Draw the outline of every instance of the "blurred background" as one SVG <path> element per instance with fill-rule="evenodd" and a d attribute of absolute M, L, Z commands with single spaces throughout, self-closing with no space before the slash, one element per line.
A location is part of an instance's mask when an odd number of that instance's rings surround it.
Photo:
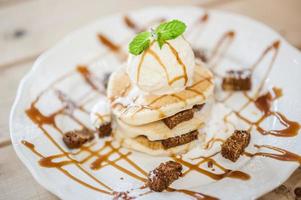
<path fill-rule="evenodd" d="M 271 27 L 289 41 L 296 48 L 301 49 L 301 0 L 0 0 L 0 199 L 58 199 L 41 187 L 32 177 L 25 167 L 17 157 L 10 142 L 8 125 L 10 109 L 14 100 L 18 84 L 20 80 L 31 67 L 36 58 L 44 51 L 53 45 L 67 34 L 76 29 L 106 15 L 112 14 L 116 12 L 124 12 L 149 6 L 162 5 L 193 5 L 202 7 L 206 9 L 216 9 L 230 11 L 248 16 L 264 23 Z M 291 177 L 287 182 L 260 199 L 301 199 L 301 169 L 299 168 Z"/>

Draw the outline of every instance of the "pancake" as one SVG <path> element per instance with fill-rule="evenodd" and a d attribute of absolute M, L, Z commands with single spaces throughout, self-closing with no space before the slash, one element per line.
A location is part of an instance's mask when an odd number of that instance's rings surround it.
<path fill-rule="evenodd" d="M 160 141 L 149 141 L 146 137 L 142 136 L 139 136 L 135 138 L 124 137 L 123 132 L 121 131 L 117 128 L 114 133 L 114 138 L 118 140 L 124 148 L 125 147 L 131 149 L 151 155 L 156 156 L 157 156 L 180 155 L 185 153 L 197 146 L 201 145 L 201 144 L 204 140 L 205 136 L 204 135 L 199 133 L 198 135 L 198 139 L 192 141 L 188 143 L 174 147 L 166 149 L 165 149 Z"/>
<path fill-rule="evenodd" d="M 165 123 L 161 120 L 147 124 L 143 125 L 136 126 L 130 125 L 117 118 L 116 119 L 116 125 L 121 132 L 126 137 L 134 138 L 140 135 L 146 136 L 150 141 L 161 140 L 181 135 L 203 127 L 209 117 L 213 101 L 214 100 L 209 100 L 203 107 L 200 111 L 194 112 L 193 118 L 187 121 L 183 121 L 173 128 L 171 129 L 167 127 Z"/>
<path fill-rule="evenodd" d="M 209 97 L 212 95 L 214 86 L 212 73 L 209 70 L 202 66 L 196 66 L 193 79 L 193 84 L 182 91 L 174 94 L 166 95 L 153 95 L 144 93 L 132 85 L 128 76 L 123 66 L 111 75 L 108 85 L 107 95 L 111 103 L 113 114 L 119 119 L 127 124 L 136 126 L 151 123 L 173 115 L 181 111 L 192 108 L 194 105 L 206 103 Z"/>

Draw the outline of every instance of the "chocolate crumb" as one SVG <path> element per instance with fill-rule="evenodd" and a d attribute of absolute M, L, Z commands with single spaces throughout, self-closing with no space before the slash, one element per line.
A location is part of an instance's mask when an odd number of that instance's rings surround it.
<path fill-rule="evenodd" d="M 129 192 L 127 191 L 125 192 L 113 192 L 113 196 L 114 194 L 113 199 L 114 200 L 131 200 L 135 199 L 135 198 L 128 195 Z"/>
<path fill-rule="evenodd" d="M 182 165 L 176 162 L 172 161 L 167 161 L 169 162 L 162 163 L 148 174 L 148 180 L 147 184 L 151 190 L 158 192 L 162 192 L 163 190 L 167 189 L 170 184 L 179 178 L 182 174 Z"/>
<path fill-rule="evenodd" d="M 173 147 L 185 144 L 197 139 L 198 137 L 198 131 L 196 130 L 182 135 L 169 138 L 161 141 L 162 145 L 163 145 L 164 149 L 168 149 Z"/>
<path fill-rule="evenodd" d="M 213 163 L 210 159 L 207 163 L 208 168 L 212 168 L 213 167 Z"/>
<path fill-rule="evenodd" d="M 222 145 L 221 147 L 222 147 L 221 153 L 223 157 L 232 161 L 232 162 L 236 162 L 236 161 L 244 151 L 244 150 L 248 145 L 250 141 L 250 134 L 248 131 L 242 130 L 235 130 L 234 134 L 227 139 Z"/>
<path fill-rule="evenodd" d="M 251 80 L 251 72 L 249 69 L 245 69 L 243 70 L 231 70 L 227 71 L 227 76 L 223 78 L 222 84 L 222 88 L 223 90 L 232 91 L 246 91 L 250 90 L 252 85 Z"/>
<path fill-rule="evenodd" d="M 98 128 L 98 134 L 100 138 L 102 138 L 107 137 L 111 135 L 112 131 L 111 123 L 107 123 L 102 125 Z"/>
<path fill-rule="evenodd" d="M 88 130 L 87 129 L 83 129 L 81 130 L 77 130 L 66 132 L 63 136 L 63 140 L 67 147 L 71 149 L 75 148 L 79 148 L 80 147 L 85 143 L 90 140 L 94 139 L 94 134 Z"/>

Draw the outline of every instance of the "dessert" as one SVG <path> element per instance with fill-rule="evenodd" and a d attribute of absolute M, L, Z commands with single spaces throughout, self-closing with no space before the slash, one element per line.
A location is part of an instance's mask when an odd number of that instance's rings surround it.
<path fill-rule="evenodd" d="M 130 52 L 128 63 L 120 67 L 120 69 L 114 72 L 109 79 L 107 91 L 107 96 L 110 102 L 113 116 L 114 137 L 121 142 L 123 146 L 153 155 L 167 155 L 185 153 L 197 144 L 199 135 L 203 134 L 199 129 L 204 126 L 209 115 L 213 102 L 212 97 L 214 85 L 212 73 L 205 67 L 203 63 L 196 65 L 193 51 L 189 44 L 182 35 L 186 28 L 185 24 L 177 20 L 173 20 L 162 24 L 150 32 L 143 32 L 137 35 L 130 44 L 129 48 Z M 175 36 L 164 35 L 170 28 L 176 27 L 171 33 L 177 32 Z"/>
<path fill-rule="evenodd" d="M 234 130 L 230 127 L 224 127 L 224 120 L 218 116 L 225 116 L 229 111 L 220 103 L 214 104 L 213 96 L 214 82 L 212 73 L 206 68 L 204 63 L 196 59 L 193 51 L 189 44 L 182 35 L 186 28 L 185 24 L 177 20 L 172 21 L 161 24 L 154 30 L 139 33 L 129 45 L 129 54 L 128 62 L 110 75 L 107 86 L 107 98 L 102 98 L 96 106 L 92 109 L 91 116 L 92 123 L 101 138 L 112 135 L 115 140 L 119 141 L 122 146 L 152 155 L 169 155 L 184 154 L 189 158 L 211 155 L 221 149 L 223 156 L 235 162 L 244 150 L 247 140 L 236 141 L 247 133 L 236 131 L 233 136 L 227 139 Z M 223 84 L 224 89 L 235 90 L 245 90 L 250 88 L 250 73 L 243 71 L 232 71 L 227 72 L 229 76 L 224 79 Z M 216 146 L 213 141 L 224 142 L 221 146 Z M 214 116 L 210 116 L 213 108 Z M 212 153 L 208 149 L 210 145 L 215 145 L 210 147 Z"/>
<path fill-rule="evenodd" d="M 227 76 L 223 78 L 222 86 L 223 90 L 236 91 L 246 91 L 250 90 L 252 85 L 251 80 L 251 72 L 249 69 L 246 69 L 242 70 L 231 70 L 227 71 Z"/>
<path fill-rule="evenodd" d="M 176 162 L 172 161 L 167 161 L 169 162 L 162 163 L 148 174 L 148 179 L 147 184 L 150 189 L 157 192 L 161 192 L 166 189 L 167 189 L 170 184 L 179 178 L 182 174 L 182 165 Z"/>
<path fill-rule="evenodd" d="M 245 148 L 249 145 L 250 139 L 250 134 L 248 131 L 242 130 L 235 130 L 235 131 L 232 136 L 231 136 L 222 144 L 222 148 L 221 153 L 223 157 L 232 161 L 232 162 L 236 162 L 237 160 L 244 151 Z"/>
<path fill-rule="evenodd" d="M 81 129 L 83 130 L 77 130 L 66 132 L 63 136 L 63 140 L 67 147 L 71 149 L 75 148 L 79 148 L 81 146 L 85 143 L 93 139 L 94 139 L 94 134 L 90 132 L 90 131 L 86 129 Z"/>

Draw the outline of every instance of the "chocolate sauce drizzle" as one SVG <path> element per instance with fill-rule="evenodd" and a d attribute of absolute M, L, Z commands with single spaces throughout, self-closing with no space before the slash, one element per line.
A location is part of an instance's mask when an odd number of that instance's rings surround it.
<path fill-rule="evenodd" d="M 75 73 L 71 73 L 59 79 L 39 95 L 25 112 L 29 118 L 43 133 L 49 141 L 60 153 L 53 155 L 43 155 L 36 149 L 35 145 L 28 141 L 22 140 L 21 143 L 39 158 L 39 163 L 41 167 L 54 168 L 58 170 L 68 177 L 80 184 L 88 188 L 107 195 L 116 196 L 117 193 L 110 187 L 95 177 L 86 169 L 82 167 L 83 163 L 93 160 L 90 165 L 91 170 L 100 170 L 108 165 L 130 176 L 145 185 L 148 172 L 143 169 L 130 158 L 131 152 L 121 153 L 120 148 L 114 146 L 112 140 L 104 141 L 100 148 L 93 150 L 96 143 L 91 143 L 83 146 L 75 152 L 66 151 L 64 146 L 60 145 L 51 134 L 50 132 L 45 129 L 45 125 L 50 126 L 60 134 L 64 134 L 55 121 L 57 115 L 64 115 L 68 116 L 84 128 L 88 128 L 77 118 L 73 114 L 76 109 L 88 114 L 90 113 L 84 109 L 84 104 L 88 102 L 87 100 L 73 101 L 65 94 L 61 92 L 57 92 L 58 98 L 63 104 L 61 108 L 49 115 L 42 114 L 37 105 L 45 91 L 56 90 L 53 86 Z M 255 126 L 258 132 L 264 135 L 270 135 L 284 137 L 292 137 L 298 134 L 300 127 L 298 123 L 287 119 L 284 115 L 278 112 L 271 111 L 272 102 L 282 95 L 279 89 L 275 88 L 271 91 L 263 95 L 259 95 L 264 85 L 265 79 L 268 75 L 276 58 L 280 42 L 276 40 L 272 45 L 268 47 L 256 62 L 250 67 L 253 71 L 269 52 L 273 51 L 274 55 L 266 73 L 257 90 L 255 98 L 251 98 L 247 93 L 243 93 L 249 101 L 238 111 L 231 112 L 241 119 L 248 123 L 250 127 Z M 227 169 L 214 160 L 214 156 L 199 159 L 196 165 L 184 160 L 180 157 L 169 157 L 188 168 L 183 174 L 184 178 L 189 172 L 194 171 L 207 176 L 214 180 L 220 180 L 224 178 L 233 178 L 243 180 L 251 179 L 249 175 L 240 171 Z M 235 38 L 235 31 L 228 31 L 222 36 L 213 49 L 210 57 L 210 61 L 213 72 L 215 71 L 217 64 L 229 47 L 231 43 Z M 301 164 L 301 160 L 300 156 L 283 149 L 266 145 L 256 145 L 257 148 L 267 148 L 279 153 L 268 153 L 258 152 L 253 154 L 249 153 L 244 154 L 249 157 L 262 156 L 284 161 L 293 161 Z M 99 84 L 98 78 L 89 70 L 88 66 L 77 66 L 76 73 L 80 74 L 87 85 L 95 92 L 99 93 L 103 92 L 102 88 Z M 263 114 L 259 121 L 254 123 L 241 115 L 241 111 L 253 102 Z M 283 130 L 265 130 L 259 126 L 263 120 L 271 115 L 276 116 L 285 127 Z M 122 51 L 120 46 L 114 43 L 102 34 L 98 34 L 99 41 L 110 50 L 113 54 L 117 55 Z M 73 165 L 79 170 L 96 183 L 99 187 L 94 186 L 78 178 L 64 167 L 69 165 Z M 217 199 L 211 196 L 189 190 L 168 188 L 167 192 L 180 192 L 195 198 L 196 199 Z M 126 17 L 124 19 L 126 26 L 135 31 L 142 30 L 130 18 Z M 224 172 L 219 174 L 208 171 L 200 166 L 205 163 L 209 163 L 214 167 L 219 169 Z M 121 160 L 126 161 L 135 171 L 129 170 L 116 162 Z M 197 20 L 200 25 L 208 21 L 209 16 L 207 13 Z M 88 154 L 81 160 L 77 160 L 73 157 L 83 152 Z M 224 100 L 215 99 L 220 102 L 225 102 L 234 93 L 230 93 Z M 204 96 L 200 92 L 193 90 L 193 85 L 189 89 L 196 94 Z M 154 105 L 160 99 L 154 99 L 150 105 Z M 110 159 L 113 154 L 117 154 L 118 158 Z M 224 117 L 225 123 L 230 123 L 227 119 L 228 115 Z M 174 96 L 178 101 L 181 97 Z M 147 191 L 144 195 L 151 193 L 151 191 Z M 218 142 L 222 142 L 213 140 L 211 143 Z M 183 72 L 187 69 L 183 66 Z M 209 148 L 213 144 L 207 144 Z M 109 148 L 109 152 L 104 150 Z M 183 77 L 185 81 L 188 78 Z"/>

